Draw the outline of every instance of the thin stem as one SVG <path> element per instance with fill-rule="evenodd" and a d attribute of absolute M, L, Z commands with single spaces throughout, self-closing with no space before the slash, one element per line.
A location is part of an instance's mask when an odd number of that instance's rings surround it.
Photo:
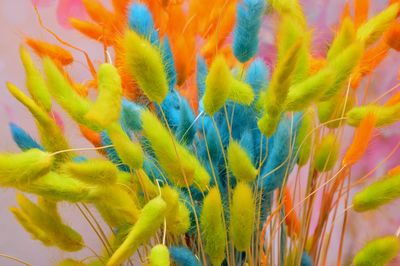
<path fill-rule="evenodd" d="M 108 240 L 106 235 L 96 218 L 95 218 L 93 214 L 85 203 L 81 203 L 85 210 L 87 211 L 89 215 L 93 220 L 97 227 L 105 242 L 110 250 L 111 252 L 112 250 L 112 249 L 111 245 Z"/>
<path fill-rule="evenodd" d="M 76 148 L 61 150 L 51 153 L 50 156 L 53 156 L 62 153 L 74 151 L 82 151 L 99 150 L 114 147 L 114 145 L 108 145 L 104 146 L 98 147 L 80 148 Z"/>
<path fill-rule="evenodd" d="M 5 254 L 0 253 L 0 257 L 6 258 L 12 260 L 13 260 L 20 263 L 24 265 L 31 266 L 32 266 L 32 265 L 25 261 L 24 261 L 21 259 Z"/>
<path fill-rule="evenodd" d="M 97 230 L 93 224 L 82 209 L 79 205 L 80 204 L 76 203 L 75 206 L 77 206 L 77 207 L 86 220 L 89 224 L 90 226 L 98 237 L 99 239 L 102 243 L 108 254 L 109 255 L 111 255 L 111 252 L 98 231 Z"/>

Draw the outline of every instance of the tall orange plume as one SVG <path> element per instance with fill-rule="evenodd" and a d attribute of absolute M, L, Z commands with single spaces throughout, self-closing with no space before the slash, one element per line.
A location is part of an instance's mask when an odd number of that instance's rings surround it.
<path fill-rule="evenodd" d="M 227 37 L 233 29 L 235 21 L 236 8 L 236 4 L 237 3 L 233 2 L 220 10 L 221 18 L 217 24 L 212 34 L 208 39 L 204 46 L 202 48 L 202 53 L 205 57 L 209 57 L 211 55 L 215 55 L 216 53 Z"/>
<path fill-rule="evenodd" d="M 327 65 L 327 60 L 325 58 L 319 57 L 311 57 L 310 60 L 311 58 L 310 74 L 315 74 L 321 70 L 321 69 Z"/>
<path fill-rule="evenodd" d="M 390 47 L 386 43 L 386 41 L 382 38 L 376 45 L 368 49 L 364 54 L 352 77 L 352 81 L 351 85 L 353 89 L 356 89 L 359 85 L 360 82 L 363 77 L 371 73 L 384 59 L 387 55 Z"/>
<path fill-rule="evenodd" d="M 388 176 L 393 176 L 399 174 L 400 174 L 400 165 L 397 166 L 393 168 L 388 171 Z"/>
<path fill-rule="evenodd" d="M 351 17 L 350 6 L 349 2 L 347 0 L 346 3 L 344 6 L 343 11 L 341 17 L 341 21 L 343 22 L 346 18 Z"/>
<path fill-rule="evenodd" d="M 109 35 L 109 33 L 105 32 L 105 28 L 103 28 L 100 26 L 94 23 L 73 18 L 70 18 L 70 23 L 72 27 L 84 35 L 89 38 L 103 43 L 107 46 L 108 46 L 112 43 L 112 39 Z"/>
<path fill-rule="evenodd" d="M 101 137 L 100 134 L 82 125 L 79 125 L 79 129 L 80 129 L 82 135 L 91 143 L 96 147 L 101 147 L 102 145 Z M 99 151 L 101 151 L 100 149 Z"/>
<path fill-rule="evenodd" d="M 355 26 L 358 27 L 362 24 L 368 19 L 368 15 L 370 3 L 370 0 L 355 0 L 354 3 L 355 8 L 354 17 Z"/>
<path fill-rule="evenodd" d="M 400 0 L 389 0 L 389 5 L 397 3 L 400 3 Z M 398 16 L 400 16 L 400 12 L 399 10 Z"/>
<path fill-rule="evenodd" d="M 128 5 L 132 0 L 112 0 L 112 4 L 114 9 L 116 13 L 126 13 L 126 12 Z"/>
<path fill-rule="evenodd" d="M 288 235 L 293 238 L 298 237 L 300 234 L 301 225 L 299 220 L 294 210 L 293 209 L 293 204 L 289 189 L 286 186 L 284 189 L 283 201 L 285 214 L 286 215 L 285 222 L 287 226 L 288 231 Z"/>
<path fill-rule="evenodd" d="M 385 41 L 389 47 L 390 46 L 393 49 L 400 52 L 400 21 L 395 21 L 391 26 L 386 32 L 384 36 Z"/>
<path fill-rule="evenodd" d="M 137 98 L 140 94 L 140 90 L 138 90 L 136 83 L 133 78 L 128 69 L 129 69 L 126 62 L 125 57 L 125 52 L 123 46 L 123 38 L 117 38 L 115 42 L 114 48 L 115 50 L 115 62 L 114 60 L 115 65 L 118 70 L 121 80 L 123 91 L 124 96 L 125 96 L 129 99 L 133 100 Z"/>
<path fill-rule="evenodd" d="M 57 63 L 58 63 L 64 66 L 64 65 L 68 65 L 72 63 L 73 62 L 73 58 L 72 54 L 68 51 L 54 44 L 51 44 L 47 42 L 30 38 L 26 38 L 25 41 L 27 45 L 31 47 L 37 55 L 41 57 L 49 57 Z"/>
<path fill-rule="evenodd" d="M 354 135 L 353 140 L 344 157 L 343 161 L 343 165 L 350 166 L 356 163 L 364 154 L 372 138 L 374 128 L 376 124 L 376 119 L 375 115 L 371 113 L 366 116 L 361 122 L 359 126 L 356 130 Z"/>
<path fill-rule="evenodd" d="M 180 8 L 181 8 L 181 5 L 177 3 L 176 5 L 170 1 L 157 1 L 148 0 L 144 1 L 151 12 L 154 22 L 155 26 L 158 30 L 160 35 L 161 36 L 165 35 L 168 31 L 170 29 L 168 25 L 170 20 L 171 14 L 170 16 L 169 9 L 170 5 L 174 4 L 175 7 Z M 179 21 L 182 22 L 184 21 Z"/>
<path fill-rule="evenodd" d="M 392 106 L 397 104 L 400 103 L 400 92 L 398 92 L 390 98 L 385 104 L 385 106 Z"/>
<path fill-rule="evenodd" d="M 92 20 L 101 25 L 108 25 L 112 24 L 112 23 L 111 19 L 114 17 L 112 13 L 108 10 L 97 0 L 82 0 L 82 2 L 88 14 Z"/>

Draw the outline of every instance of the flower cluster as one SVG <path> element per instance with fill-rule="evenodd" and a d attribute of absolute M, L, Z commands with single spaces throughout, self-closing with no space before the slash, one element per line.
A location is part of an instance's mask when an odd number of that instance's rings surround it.
<path fill-rule="evenodd" d="M 10 122 L 11 135 L 23 153 L 0 154 L 0 186 L 16 188 L 18 206 L 10 209 L 20 224 L 38 241 L 72 253 L 86 247 L 82 236 L 64 221 L 59 212 L 59 203 L 65 201 L 76 205 L 87 219 L 96 210 L 110 229 L 93 227 L 104 247 L 91 261 L 70 259 L 61 261 L 59 265 L 133 265 L 134 261 L 155 266 L 175 265 L 326 265 L 329 256 L 336 256 L 338 264 L 346 259 L 343 250 L 348 212 L 372 211 L 400 197 L 400 168 L 394 168 L 384 177 L 351 197 L 349 191 L 368 176 L 351 180 L 351 168 L 362 158 L 378 129 L 400 121 L 400 95 L 394 88 L 387 91 L 393 95 L 385 104 L 359 102 L 369 88 L 362 89 L 362 80 L 371 74 L 391 50 L 400 51 L 400 2 L 391 0 L 384 10 L 368 19 L 368 1 L 355 1 L 353 16 L 348 5 L 335 30 L 335 36 L 324 54 L 316 56 L 312 48 L 313 34 L 298 0 L 213 0 L 146 0 L 142 1 L 112 0 L 112 11 L 95 0 L 82 0 L 89 21 L 70 17 L 70 25 L 81 34 L 104 46 L 104 63 L 96 65 L 85 52 L 57 37 L 64 47 L 30 38 L 21 46 L 20 54 L 25 70 L 28 95 L 11 83 L 7 83 L 8 91 L 31 112 L 39 131 L 40 141 L 36 141 L 19 125 Z M 372 240 L 356 254 L 351 254 L 354 265 L 384 265 L 395 258 L 400 249 L 399 233 Z M 89 148 L 71 148 L 52 107 L 58 104 L 78 126 L 83 136 L 94 145 Z M 276 52 L 274 65 L 267 65 L 259 55 L 260 33 L 264 20 L 275 18 Z M 68 67 L 75 59 L 66 47 L 84 52 L 90 75 L 88 82 L 79 83 L 69 74 Z M 355 128 L 352 142 L 347 148 L 343 144 L 344 128 Z M 338 249 L 331 249 L 333 233 L 338 233 Z M 95 158 L 85 156 L 85 150 L 96 150 L 99 156 Z M 20 191 L 37 196 L 37 202 L 31 201 Z M 41 69 L 27 47 L 41 60 Z"/>

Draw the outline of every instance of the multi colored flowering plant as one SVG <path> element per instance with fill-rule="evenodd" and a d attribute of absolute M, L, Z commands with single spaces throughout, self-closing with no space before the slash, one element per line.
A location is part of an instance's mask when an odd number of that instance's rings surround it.
<path fill-rule="evenodd" d="M 400 119 L 400 101 L 399 84 L 386 91 L 392 97 L 385 103 L 361 101 L 369 89 L 361 81 L 370 75 L 388 54 L 389 50 L 400 51 L 400 2 L 391 0 L 385 9 L 369 18 L 369 1 L 354 0 L 354 7 L 347 5 L 335 30 L 335 36 L 326 51 L 313 51 L 313 34 L 298 0 L 213 0 L 136 1 L 112 0 L 112 11 L 95 0 L 83 0 L 82 4 L 90 20 L 70 18 L 70 26 L 104 46 L 104 63 L 96 65 L 86 53 L 47 30 L 57 38 L 59 45 L 27 37 L 19 52 L 26 72 L 26 86 L 30 96 L 11 83 L 7 83 L 8 91 L 31 112 L 39 131 L 40 141 L 36 141 L 19 125 L 11 122 L 10 127 L 15 142 L 23 152 L 16 154 L 0 154 L 0 186 L 16 188 L 18 206 L 10 209 L 18 221 L 34 238 L 46 245 L 73 252 L 87 247 L 80 234 L 64 222 L 59 212 L 59 202 L 65 201 L 76 205 L 86 219 L 92 217 L 93 206 L 109 228 L 103 228 L 96 222 L 93 228 L 104 248 L 92 261 L 70 259 L 61 261 L 59 265 L 105 265 L 110 266 L 139 264 L 160 265 L 326 265 L 329 257 L 335 256 L 338 266 L 345 260 L 343 250 L 349 211 L 362 212 L 371 211 L 400 197 L 400 168 L 394 168 L 384 177 L 352 196 L 350 192 L 370 175 L 355 179 L 351 178 L 351 168 L 362 158 L 377 130 L 395 123 Z M 352 259 L 354 265 L 385 265 L 395 258 L 400 248 L 399 232 L 368 242 Z M 53 112 L 53 102 L 61 106 L 79 128 L 83 136 L 94 145 L 89 148 L 71 148 Z M 276 36 L 274 64 L 268 65 L 258 56 L 260 32 L 264 18 L 276 17 L 274 31 Z M 90 74 L 89 82 L 79 83 L 69 74 L 67 66 L 75 60 L 67 48 L 83 52 Z M 343 148 L 344 128 L 355 128 L 352 144 Z M 38 68 L 27 47 L 41 59 L 43 71 Z M 99 158 L 83 156 L 86 150 L 98 150 Z M 20 192 L 37 195 L 36 203 Z M 331 240 L 336 232 L 338 244 Z M 330 248 L 337 244 L 338 250 Z"/>

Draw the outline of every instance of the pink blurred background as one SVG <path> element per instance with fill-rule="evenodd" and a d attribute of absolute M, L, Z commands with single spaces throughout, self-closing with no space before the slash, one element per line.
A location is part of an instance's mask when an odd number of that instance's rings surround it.
<path fill-rule="evenodd" d="M 31 114 L 16 100 L 9 94 L 5 86 L 5 82 L 11 81 L 23 90 L 25 81 L 24 71 L 19 59 L 19 46 L 24 37 L 34 37 L 56 43 L 56 40 L 40 27 L 31 0 L 0 0 L 0 119 L 0 151 L 15 152 L 19 150 L 13 142 L 8 129 L 8 123 L 11 121 L 15 122 L 31 133 L 34 137 L 38 135 Z M 79 258 L 94 255 L 86 249 L 77 253 L 64 253 L 54 248 L 45 247 L 37 241 L 32 240 L 14 218 L 8 208 L 15 205 L 15 191 L 11 189 L 0 189 L 0 253 L 17 257 L 35 266 L 53 265 L 62 258 L 77 256 Z M 42 18 L 45 24 L 60 35 L 64 39 L 86 50 L 92 58 L 102 58 L 102 47 L 72 31 L 59 25 L 57 17 L 57 1 L 46 1 L 52 3 L 39 9 Z M 62 214 L 66 221 L 84 235 L 85 243 L 95 250 L 102 250 L 98 240 L 90 227 L 74 205 L 61 204 Z M 67 137 L 75 147 L 90 147 L 89 143 L 81 137 L 76 127 L 71 123 L 65 123 L 65 129 Z M 77 53 L 72 51 L 76 61 L 70 68 L 74 76 L 79 80 L 84 80 L 88 75 L 87 69 L 79 62 L 84 62 L 84 58 L 81 53 Z M 22 264 L 0 257 L 0 266 L 13 266 Z M 63 114 L 64 121 L 68 121 Z"/>

